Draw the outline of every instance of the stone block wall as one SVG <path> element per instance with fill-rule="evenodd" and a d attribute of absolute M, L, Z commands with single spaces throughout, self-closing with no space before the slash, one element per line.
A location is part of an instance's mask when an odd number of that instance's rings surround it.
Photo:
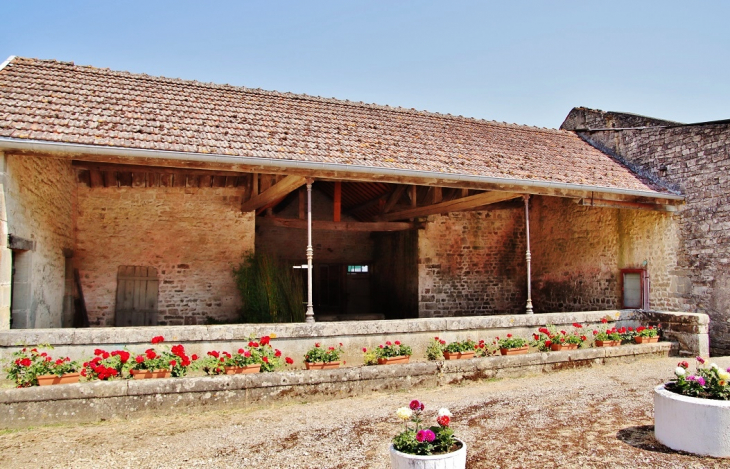
<path fill-rule="evenodd" d="M 524 211 L 517 208 L 506 209 L 481 212 L 460 212 L 429 217 L 425 230 L 419 232 L 418 253 L 419 303 L 419 317 L 515 314 L 523 311 L 526 299 L 526 281 Z"/>
<path fill-rule="evenodd" d="M 24 268 L 22 289 L 17 285 L 13 292 L 13 328 L 38 328 L 61 327 L 63 320 L 63 304 L 65 289 L 65 263 L 64 249 L 70 250 L 74 248 L 74 223 L 76 184 L 74 171 L 69 160 L 48 157 L 6 154 L 5 193 L 8 234 L 33 241 L 34 249 L 14 255 L 22 257 Z"/>
<path fill-rule="evenodd" d="M 652 307 L 674 311 L 682 305 L 675 287 L 677 283 L 677 269 L 678 229 L 676 217 L 670 214 L 648 211 L 579 206 L 571 199 L 548 197 L 531 197 L 531 242 L 534 309 L 536 313 L 584 310 L 598 310 L 619 308 L 621 300 L 620 268 L 646 268 L 650 278 L 650 301 Z"/>
<path fill-rule="evenodd" d="M 94 188 L 78 185 L 78 201 L 76 261 L 81 273 L 81 280 L 90 321 L 93 326 L 113 326 L 114 318 L 118 266 L 143 266 L 157 268 L 159 281 L 158 322 L 166 325 L 205 324 L 208 317 L 218 320 L 236 319 L 241 300 L 232 277 L 232 266 L 239 263 L 245 253 L 254 249 L 254 214 L 240 212 L 242 189 L 238 188 L 140 187 Z"/>
<path fill-rule="evenodd" d="M 678 231 L 675 235 L 678 239 L 677 265 L 673 277 L 669 279 L 673 308 L 708 314 L 710 318 L 710 346 L 713 354 L 727 355 L 730 351 L 730 234 L 730 154 L 728 147 L 730 140 L 730 123 L 720 122 L 713 124 L 658 126 L 626 130 L 578 131 L 581 136 L 596 146 L 614 154 L 647 175 L 686 195 L 686 203 L 678 212 Z M 570 114 L 583 113 L 586 121 L 600 121 L 606 113 L 579 108 Z M 572 131 L 571 121 L 566 120 L 562 127 Z M 630 124 L 619 121 L 615 127 L 625 128 Z"/>
<path fill-rule="evenodd" d="M 657 212 L 578 206 L 573 199 L 533 196 L 530 200 L 530 232 L 532 263 L 532 292 L 534 313 L 609 310 L 621 307 L 620 268 L 647 268 L 651 280 L 650 299 L 652 308 L 681 310 L 682 269 L 677 266 L 678 228 L 676 216 Z M 419 313 L 420 317 L 506 314 L 518 314 L 525 311 L 526 295 L 525 225 L 524 210 L 520 203 L 485 212 L 467 212 L 433 217 L 419 237 Z"/>

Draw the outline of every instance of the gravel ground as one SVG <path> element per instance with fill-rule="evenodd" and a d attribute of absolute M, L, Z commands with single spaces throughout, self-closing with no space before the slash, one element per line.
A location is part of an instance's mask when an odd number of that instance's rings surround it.
<path fill-rule="evenodd" d="M 468 446 L 468 468 L 577 467 L 633 467 L 696 468 L 730 467 L 730 462 L 678 453 L 659 445 L 653 437 L 653 387 L 670 377 L 678 358 L 643 359 L 629 364 L 570 370 L 521 378 L 488 381 L 404 392 L 378 393 L 367 396 L 322 402 L 300 402 L 222 412 L 205 412 L 73 426 L 54 426 L 0 433 L 0 467 L 137 468 L 235 467 L 266 468 L 389 468 L 388 441 L 400 428 L 393 411 L 415 398 L 425 402 L 430 419 L 439 407 L 448 407 L 454 415 L 452 426 Z M 730 367 L 730 357 L 712 359 L 722 367 Z"/>

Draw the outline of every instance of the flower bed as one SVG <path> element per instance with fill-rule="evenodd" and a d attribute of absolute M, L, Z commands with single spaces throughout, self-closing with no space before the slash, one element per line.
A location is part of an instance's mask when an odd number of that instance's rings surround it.
<path fill-rule="evenodd" d="M 654 404 L 655 422 L 655 434 L 658 441 L 672 449 L 685 451 L 696 454 L 720 457 L 730 457 L 730 369 L 724 370 L 713 363 L 707 365 L 705 359 L 698 356 L 695 363 L 695 373 L 689 373 L 690 364 L 686 361 L 679 362 L 674 374 L 675 378 L 669 382 L 655 388 Z"/>

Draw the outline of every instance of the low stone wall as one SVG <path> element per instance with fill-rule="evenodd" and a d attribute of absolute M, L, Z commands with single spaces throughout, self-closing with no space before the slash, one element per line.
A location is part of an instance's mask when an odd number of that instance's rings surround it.
<path fill-rule="evenodd" d="M 69 356 L 73 359 L 89 359 L 96 348 L 111 350 L 127 347 L 131 352 L 140 353 L 150 347 L 150 339 L 154 336 L 163 335 L 167 343 L 182 343 L 189 354 L 203 355 L 210 350 L 237 350 L 252 337 L 276 334 L 271 344 L 299 363 L 307 350 L 316 342 L 321 342 L 324 346 L 342 343 L 345 351 L 344 360 L 352 364 L 362 364 L 362 347 L 372 348 L 389 340 L 399 340 L 413 348 L 412 361 L 423 361 L 429 340 L 435 336 L 451 341 L 469 338 L 490 341 L 495 337 L 504 337 L 507 333 L 528 338 L 540 327 L 553 323 L 558 329 L 570 327 L 574 323 L 580 323 L 588 330 L 601 326 L 601 318 L 610 318 L 610 325 L 633 327 L 643 324 L 662 324 L 668 337 L 680 343 L 679 353 L 689 355 L 708 355 L 708 320 L 706 315 L 686 313 L 644 312 L 632 310 L 583 312 L 525 315 L 485 316 L 344 322 L 277 324 L 249 324 L 198 326 L 167 326 L 122 328 L 46 329 L 0 331 L 0 359 L 7 358 L 22 345 L 50 344 L 55 348 L 51 356 Z"/>
<path fill-rule="evenodd" d="M 568 368 L 588 367 L 609 363 L 633 361 L 638 358 L 656 356 L 667 356 L 676 344 L 661 342 L 656 344 L 627 345 L 609 348 L 591 348 L 567 351 L 481 358 L 467 360 L 420 362 L 402 365 L 349 367 L 323 371 L 305 370 L 245 375 L 137 380 L 100 381 L 76 384 L 6 390 L 0 393 L 0 429 L 14 429 L 32 426 L 63 423 L 81 423 L 112 419 L 125 419 L 166 412 L 194 412 L 199 410 L 236 408 L 288 400 L 313 400 L 348 397 L 383 390 L 406 390 L 421 387 L 431 387 L 471 380 L 510 377 L 550 372 Z"/>

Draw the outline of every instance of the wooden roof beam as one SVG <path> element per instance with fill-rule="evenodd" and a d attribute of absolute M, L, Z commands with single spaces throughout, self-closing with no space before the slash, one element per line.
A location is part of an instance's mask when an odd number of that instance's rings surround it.
<path fill-rule="evenodd" d="M 283 198 L 306 183 L 306 178 L 299 176 L 287 176 L 283 179 L 258 195 L 254 195 L 248 200 L 242 203 L 241 211 L 245 212 L 254 211 L 273 202 Z"/>
<path fill-rule="evenodd" d="M 388 221 L 399 220 L 436 214 L 468 210 L 473 208 L 492 204 L 520 197 L 523 195 L 517 193 L 496 191 L 494 192 L 486 192 L 441 203 L 404 210 L 397 212 L 381 215 L 377 220 Z"/>
<path fill-rule="evenodd" d="M 312 230 L 361 232 L 376 232 L 401 231 L 417 229 L 420 225 L 418 223 L 402 222 L 340 222 L 312 220 Z M 268 217 L 259 217 L 255 220 L 258 226 L 270 226 L 303 229 L 307 229 L 307 220 L 286 218 Z"/>

